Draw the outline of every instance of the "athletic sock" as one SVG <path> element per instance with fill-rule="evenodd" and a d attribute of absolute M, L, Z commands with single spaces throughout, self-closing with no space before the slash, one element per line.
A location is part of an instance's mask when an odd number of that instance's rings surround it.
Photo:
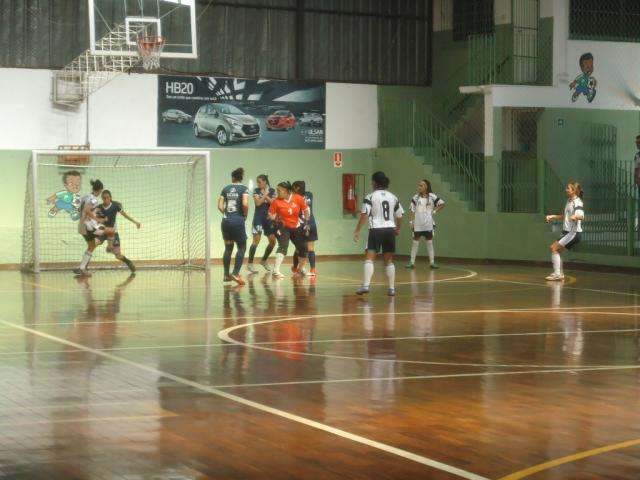
<path fill-rule="evenodd" d="M 385 270 L 386 275 L 388 280 L 389 288 L 395 288 L 395 264 L 391 263 L 386 265 Z"/>
<path fill-rule="evenodd" d="M 92 257 L 92 253 L 89 251 L 85 251 L 79 267 L 82 270 L 86 270 L 90 261 Z"/>
<path fill-rule="evenodd" d="M 552 252 L 551 256 L 552 264 L 554 269 L 554 273 L 558 275 L 562 275 L 562 260 L 560 254 L 557 252 Z"/>
<path fill-rule="evenodd" d="M 241 243 L 237 245 L 237 249 L 234 264 L 233 275 L 239 275 L 241 269 L 245 254 L 246 248 L 246 243 Z"/>
<path fill-rule="evenodd" d="M 315 251 L 311 251 L 309 252 L 308 253 L 308 259 L 309 265 L 311 269 L 315 269 L 316 267 L 316 258 Z"/>
<path fill-rule="evenodd" d="M 128 258 L 123 256 L 122 259 L 122 260 L 132 272 L 135 268 L 132 262 Z"/>
<path fill-rule="evenodd" d="M 285 257 L 284 254 L 280 253 L 276 253 L 275 257 L 274 268 L 274 273 L 280 273 L 280 268 L 283 261 Z"/>
<path fill-rule="evenodd" d="M 435 260 L 435 255 L 434 251 L 433 240 L 427 240 L 427 248 L 429 260 L 430 264 L 434 264 Z"/>
<path fill-rule="evenodd" d="M 224 273 L 225 277 L 228 277 L 230 268 L 232 251 L 233 249 L 233 244 L 229 245 L 225 245 L 225 251 L 224 249 L 223 259 Z"/>
<path fill-rule="evenodd" d="M 262 261 L 265 262 L 273 251 L 275 245 L 268 244 L 266 248 L 264 253 L 262 257 Z"/>
<path fill-rule="evenodd" d="M 253 263 L 255 255 L 257 249 L 257 245 L 253 244 L 252 243 L 249 250 L 248 263 L 251 264 Z"/>
<path fill-rule="evenodd" d="M 417 240 L 413 240 L 412 243 L 411 248 L 411 252 L 410 263 L 414 265 L 416 257 L 419 247 L 419 241 Z"/>
<path fill-rule="evenodd" d="M 364 265 L 363 287 L 369 287 L 371 282 L 371 279 L 373 275 L 374 271 L 374 265 L 373 261 L 369 260 L 365 260 Z"/>
<path fill-rule="evenodd" d="M 294 252 L 293 259 L 293 265 L 294 269 L 298 267 L 299 263 L 299 256 L 297 250 Z"/>

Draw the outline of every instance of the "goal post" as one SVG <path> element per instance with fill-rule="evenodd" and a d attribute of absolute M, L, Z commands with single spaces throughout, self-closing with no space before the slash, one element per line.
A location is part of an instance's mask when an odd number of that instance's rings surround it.
<path fill-rule="evenodd" d="M 86 247 L 86 242 L 78 232 L 80 199 L 91 192 L 90 180 L 100 179 L 113 200 L 120 203 L 124 212 L 143 225 L 140 229 L 122 215 L 117 215 L 117 228 L 123 254 L 140 267 L 197 268 L 208 269 L 210 262 L 211 221 L 210 206 L 210 167 L 209 150 L 34 150 L 28 168 L 23 230 L 22 269 L 26 271 L 67 270 L 77 267 Z M 106 241 L 94 250 L 90 269 L 127 267 L 106 250 Z"/>

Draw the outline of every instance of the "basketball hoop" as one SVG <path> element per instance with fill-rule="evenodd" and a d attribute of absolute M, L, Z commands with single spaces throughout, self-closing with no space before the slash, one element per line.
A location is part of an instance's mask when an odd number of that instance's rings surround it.
<path fill-rule="evenodd" d="M 83 151 L 89 150 L 89 145 L 59 145 L 58 150 L 74 151 L 73 154 L 68 154 L 58 155 L 58 164 L 66 166 L 72 166 L 85 167 L 90 163 L 90 159 L 89 155 L 83 154 Z M 76 151 L 79 153 L 75 153 Z"/>
<path fill-rule="evenodd" d="M 160 56 L 165 45 L 165 37 L 159 36 L 143 36 L 138 39 L 138 48 L 139 54 L 142 59 L 143 68 L 146 70 L 156 69 L 160 67 Z"/>

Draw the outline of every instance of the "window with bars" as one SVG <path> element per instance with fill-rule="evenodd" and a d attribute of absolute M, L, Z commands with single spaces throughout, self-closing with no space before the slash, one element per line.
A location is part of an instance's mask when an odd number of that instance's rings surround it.
<path fill-rule="evenodd" d="M 490 33 L 494 31 L 494 0 L 454 0 L 453 5 L 453 39 L 456 41 L 465 41 L 469 35 L 475 34 Z"/>
<path fill-rule="evenodd" d="M 570 38 L 575 39 L 610 41 L 621 41 L 640 42 L 640 1 L 636 0 L 570 0 Z"/>

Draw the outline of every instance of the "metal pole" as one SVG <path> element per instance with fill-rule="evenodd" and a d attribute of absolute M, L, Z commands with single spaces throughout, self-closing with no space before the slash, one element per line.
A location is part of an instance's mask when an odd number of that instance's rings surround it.
<path fill-rule="evenodd" d="M 211 258 L 211 217 L 210 204 L 211 200 L 210 173 L 211 168 L 210 165 L 210 152 L 206 152 L 204 157 L 205 167 L 205 244 L 205 270 L 209 271 Z"/>
<path fill-rule="evenodd" d="M 31 169 L 33 212 L 33 269 L 34 273 L 40 273 L 40 252 L 39 217 L 39 205 L 37 185 L 37 179 L 38 153 L 34 152 L 33 151 L 31 161 Z"/>

